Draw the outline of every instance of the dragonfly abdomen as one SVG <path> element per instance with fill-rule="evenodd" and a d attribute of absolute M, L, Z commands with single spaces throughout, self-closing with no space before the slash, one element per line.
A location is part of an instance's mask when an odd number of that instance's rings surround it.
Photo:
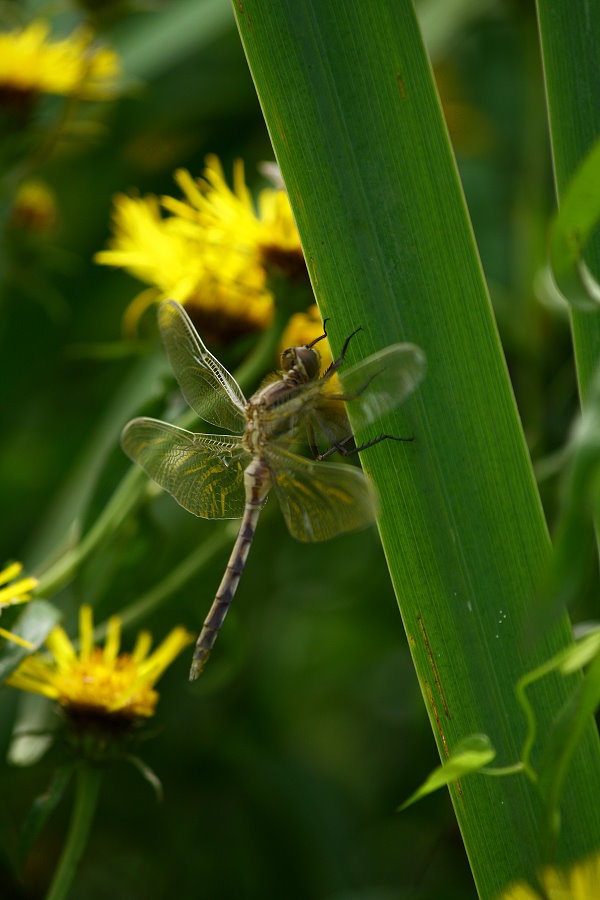
<path fill-rule="evenodd" d="M 246 562 L 261 510 L 271 485 L 270 471 L 262 459 L 254 458 L 244 472 L 244 478 L 246 494 L 246 504 L 242 521 L 229 561 L 210 610 L 207 616 L 195 647 L 189 680 L 194 681 L 201 673 L 206 663 L 234 596 Z"/>

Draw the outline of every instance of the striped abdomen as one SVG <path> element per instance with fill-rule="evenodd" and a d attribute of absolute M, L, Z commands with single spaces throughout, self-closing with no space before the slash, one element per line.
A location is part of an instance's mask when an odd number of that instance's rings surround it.
<path fill-rule="evenodd" d="M 262 507 L 271 485 L 271 479 L 269 469 L 261 459 L 255 457 L 244 472 L 244 477 L 246 496 L 246 504 L 239 532 L 223 577 L 196 644 L 190 674 L 190 681 L 195 680 L 201 673 L 206 663 L 233 598 L 245 565 Z"/>

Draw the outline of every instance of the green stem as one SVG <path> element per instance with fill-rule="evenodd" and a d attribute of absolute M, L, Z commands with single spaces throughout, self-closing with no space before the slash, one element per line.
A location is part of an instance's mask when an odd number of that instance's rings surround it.
<path fill-rule="evenodd" d="M 51 595 L 69 580 L 81 564 L 101 542 L 107 536 L 114 533 L 143 496 L 147 486 L 147 482 L 142 470 L 132 466 L 124 477 L 94 524 L 85 536 L 75 547 L 71 548 L 45 571 L 39 578 L 35 591 L 36 595 Z"/>
<path fill-rule="evenodd" d="M 232 538 L 232 528 L 228 525 L 220 528 L 168 573 L 166 577 L 151 589 L 128 605 L 119 614 L 123 629 L 133 626 L 144 620 L 171 595 L 180 588 L 219 553 L 231 544 Z M 107 623 L 103 623 L 94 630 L 94 641 L 100 641 L 106 637 Z M 239 527 L 235 522 L 235 528 Z"/>
<path fill-rule="evenodd" d="M 502 777 L 507 775 L 516 774 L 523 772 L 529 777 L 531 771 L 520 761 L 511 765 L 502 767 L 487 767 L 481 770 L 479 774 L 495 777 Z"/>
<path fill-rule="evenodd" d="M 101 770 L 83 762 L 77 769 L 76 789 L 75 800 L 67 837 L 62 853 L 49 890 L 46 896 L 46 900 L 62 900 L 67 897 L 74 877 L 77 866 L 86 847 L 97 804 L 101 780 Z"/>
<path fill-rule="evenodd" d="M 553 657 L 532 671 L 527 673 L 519 679 L 515 688 L 516 697 L 524 713 L 527 724 L 527 731 L 521 754 L 521 761 L 525 771 L 533 781 L 537 778 L 530 765 L 530 758 L 537 732 L 537 723 L 535 713 L 526 693 L 526 688 L 554 670 L 557 666 Z"/>
<path fill-rule="evenodd" d="M 108 503 L 86 535 L 75 547 L 71 548 L 40 575 L 35 594 L 47 596 L 52 594 L 69 581 L 79 567 L 100 543 L 115 533 L 145 494 L 148 482 L 143 470 L 133 465 L 123 478 Z M 262 336 L 248 356 L 237 369 L 235 376 L 242 389 L 251 388 L 272 364 L 283 327 L 283 314 L 279 312 L 272 326 Z M 198 418 L 192 410 L 187 410 L 176 423 L 181 427 L 190 427 Z M 150 609 L 160 603 L 150 596 Z M 147 596 L 140 601 L 148 602 Z"/>

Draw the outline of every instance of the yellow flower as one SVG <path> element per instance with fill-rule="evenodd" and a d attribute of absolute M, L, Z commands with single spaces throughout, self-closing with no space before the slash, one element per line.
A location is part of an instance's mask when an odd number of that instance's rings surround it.
<path fill-rule="evenodd" d="M 317 305 L 313 304 L 306 312 L 297 313 L 291 316 L 283 332 L 280 343 L 280 353 L 290 347 L 296 347 L 307 345 L 324 333 L 324 326 Z M 332 361 L 328 340 L 324 338 L 317 346 L 321 360 L 321 374 L 328 368 Z"/>
<path fill-rule="evenodd" d="M 567 870 L 562 871 L 549 867 L 544 870 L 540 877 L 540 881 L 545 893 L 542 894 L 526 883 L 522 882 L 513 885 L 502 895 L 501 900 L 592 900 L 600 897 L 600 855 L 595 855 L 577 863 Z"/>
<path fill-rule="evenodd" d="M 174 299 L 184 305 L 197 326 L 202 329 L 205 339 L 229 337 L 249 331 L 267 328 L 271 321 L 274 309 L 272 296 L 265 286 L 266 276 L 263 268 L 257 261 L 239 253 L 235 247 L 214 245 L 204 239 L 201 233 L 187 229 L 173 216 L 163 217 L 157 198 L 151 195 L 141 198 L 118 195 L 114 198 L 113 224 L 114 234 L 107 250 L 97 253 L 94 258 L 97 263 L 123 268 L 152 287 L 138 295 L 130 305 L 124 316 L 124 330 L 126 334 L 134 333 L 140 317 L 148 306 L 166 299 Z"/>
<path fill-rule="evenodd" d="M 140 198 L 117 195 L 114 201 L 113 226 L 114 234 L 108 249 L 95 255 L 95 262 L 124 268 L 152 287 L 135 298 L 123 317 L 125 334 L 134 333 L 140 317 L 148 306 L 166 299 L 174 299 L 183 305 L 205 338 L 230 338 L 243 332 L 267 328 L 274 314 L 274 298 L 267 285 L 268 275 L 278 270 L 290 279 L 307 278 L 306 267 L 287 195 L 283 189 L 267 188 L 260 192 L 255 206 L 245 181 L 243 161 L 235 160 L 233 190 L 228 186 L 217 156 L 208 156 L 202 177 L 195 181 L 187 170 L 180 169 L 174 176 L 185 198 L 162 197 L 160 202 L 152 195 Z"/>
<path fill-rule="evenodd" d="M 44 233 L 53 229 L 57 221 L 57 207 L 55 193 L 41 180 L 30 179 L 23 182 L 19 187 L 15 195 L 11 216 L 11 224 L 16 227 L 25 229 L 32 232 Z"/>
<path fill-rule="evenodd" d="M 35 20 L 23 29 L 0 32 L 0 92 L 30 94 L 44 93 L 74 96 L 86 99 L 107 99 L 115 94 L 120 68 L 118 57 L 112 50 L 94 45 L 92 32 L 87 28 L 80 28 L 64 39 L 49 40 L 50 25 L 42 20 Z"/>
<path fill-rule="evenodd" d="M 255 259 L 267 269 L 274 267 L 293 278 L 306 278 L 306 270 L 299 238 L 286 191 L 281 189 L 265 188 L 258 195 L 256 209 L 245 181 L 243 160 L 238 159 L 234 161 L 233 190 L 227 184 L 220 161 L 215 155 L 209 155 L 201 178 L 195 181 L 185 169 L 178 170 L 174 176 L 185 196 L 183 201 L 168 197 L 162 197 L 162 205 L 194 233 L 198 231 L 208 242 L 221 247 L 236 247 L 240 255 Z"/>
<path fill-rule="evenodd" d="M 194 641 L 194 636 L 181 627 L 176 627 L 149 656 L 152 640 L 148 631 L 139 633 L 133 652 L 119 654 L 121 631 L 121 619 L 116 615 L 109 620 L 104 649 L 94 646 L 92 610 L 89 606 L 81 606 L 79 619 L 80 649 L 78 655 L 62 627 L 55 627 L 45 641 L 52 658 L 38 652 L 25 659 L 6 682 L 11 686 L 55 700 L 69 712 L 129 720 L 153 716 L 158 697 L 154 684 L 183 648 Z"/>
<path fill-rule="evenodd" d="M 13 580 L 22 572 L 22 563 L 14 562 L 0 572 L 0 612 L 7 607 L 28 602 L 31 598 L 29 593 L 38 583 L 36 578 L 32 577 L 23 578 L 17 581 Z M 0 628 L 0 636 L 29 649 L 33 648 L 31 643 L 5 629 Z"/>

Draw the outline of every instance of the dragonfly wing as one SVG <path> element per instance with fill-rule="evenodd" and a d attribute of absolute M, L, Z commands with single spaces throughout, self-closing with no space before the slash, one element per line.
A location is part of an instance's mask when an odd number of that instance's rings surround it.
<path fill-rule="evenodd" d="M 250 458 L 237 436 L 196 434 L 152 418 L 137 418 L 128 423 L 122 432 L 121 443 L 128 456 L 140 465 L 153 480 L 172 495 L 185 509 L 197 516 L 205 518 L 238 518 L 243 515 L 245 504 L 244 469 Z"/>
<path fill-rule="evenodd" d="M 365 527 L 374 521 L 377 507 L 375 490 L 363 472 L 359 469 L 349 465 L 319 462 L 303 458 L 280 447 L 270 446 L 267 451 L 267 459 L 271 472 L 274 490 L 279 501 L 285 521 L 292 536 L 301 541 L 310 542 L 325 540 L 343 532 L 356 530 Z"/>
<path fill-rule="evenodd" d="M 351 436 L 352 432 L 344 402 L 340 400 L 326 399 L 328 394 L 324 394 L 319 401 L 310 412 L 309 419 L 315 433 L 317 446 L 321 452 L 325 451 L 330 448 L 333 444 L 343 442 Z"/>
<path fill-rule="evenodd" d="M 193 410 L 206 422 L 234 432 L 241 432 L 244 427 L 244 411 L 246 400 L 241 389 L 234 378 L 208 350 L 197 333 L 189 317 L 181 305 L 172 300 L 161 303 L 158 315 L 159 327 L 171 366 L 186 400 Z"/>
<path fill-rule="evenodd" d="M 342 366 L 338 371 L 338 377 L 344 397 L 348 397 L 346 404 L 355 428 L 370 424 L 401 405 L 422 381 L 426 372 L 426 359 L 422 349 L 412 344 L 405 343 L 392 345 L 372 355 L 365 360 L 345 371 Z M 328 395 L 325 391 L 322 395 L 323 416 L 326 416 L 327 399 Z"/>

